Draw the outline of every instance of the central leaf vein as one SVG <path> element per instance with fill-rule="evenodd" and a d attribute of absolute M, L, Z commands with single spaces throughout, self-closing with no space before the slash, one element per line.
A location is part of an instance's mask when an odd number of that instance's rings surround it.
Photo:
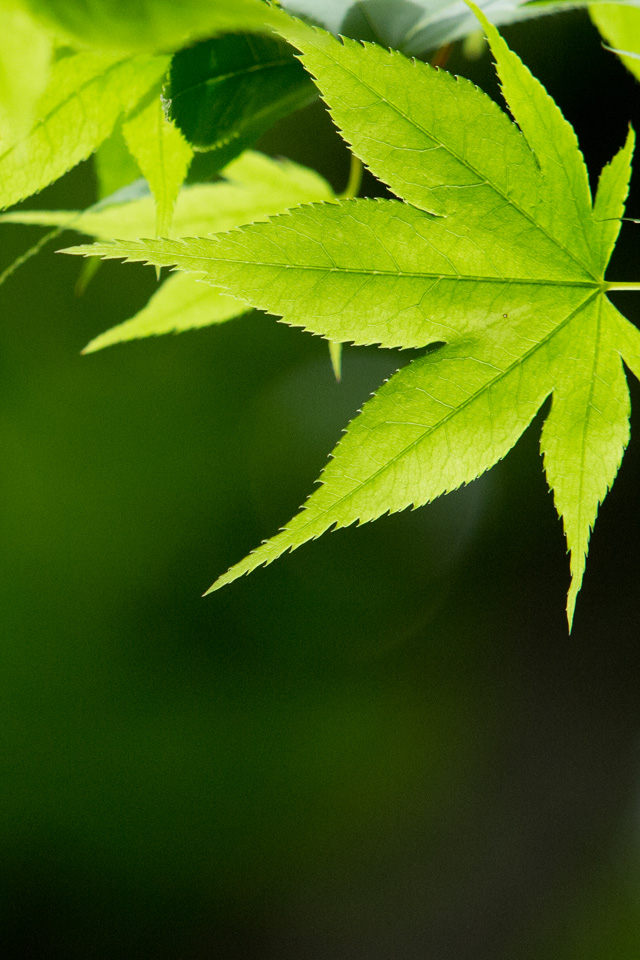
<path fill-rule="evenodd" d="M 453 408 L 439 421 L 426 429 L 422 434 L 401 450 L 383 463 L 380 468 L 363 480 L 356 481 L 356 486 L 337 500 L 333 501 L 325 508 L 321 509 L 305 522 L 299 525 L 298 530 L 316 522 L 318 518 L 330 511 L 334 511 L 382 474 L 392 467 L 438 429 L 446 430 L 449 422 L 469 406 L 484 393 L 490 390 L 515 369 L 523 366 L 536 352 L 546 345 L 565 327 L 593 300 L 598 293 L 594 293 L 573 310 L 546 335 L 534 343 L 529 350 L 504 369 L 499 371 L 493 379 L 483 384 L 481 388 L 470 394 L 468 398 Z M 286 527 L 283 533 L 287 532 Z"/>

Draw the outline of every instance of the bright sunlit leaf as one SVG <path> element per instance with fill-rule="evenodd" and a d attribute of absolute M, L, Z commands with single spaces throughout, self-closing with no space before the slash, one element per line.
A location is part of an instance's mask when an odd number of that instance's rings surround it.
<path fill-rule="evenodd" d="M 156 227 L 155 232 L 157 236 L 169 236 L 175 203 L 181 186 L 186 176 L 193 151 L 173 122 L 165 116 L 161 98 L 158 90 L 123 125 L 123 136 L 133 158 L 148 183 L 156 203 Z"/>
<path fill-rule="evenodd" d="M 245 223 L 261 220 L 304 202 L 333 200 L 333 192 L 325 180 L 313 171 L 289 161 L 277 161 L 255 152 L 247 152 L 225 168 L 224 179 L 212 184 L 185 186 L 178 196 L 173 227 L 177 236 L 217 233 Z M 189 275 L 179 274 L 166 279 L 141 313 L 95 338 L 83 352 L 93 352 L 113 344 L 148 336 L 193 329 L 221 323 L 251 309 L 244 300 L 231 297 Z M 67 228 L 98 238 L 108 238 L 116 234 L 133 238 L 149 235 L 155 231 L 155 212 L 152 197 L 146 196 L 124 203 L 108 203 L 95 211 L 17 211 L 0 216 L 0 222 Z"/>
<path fill-rule="evenodd" d="M 585 166 L 574 132 L 548 94 L 480 13 L 495 58 L 502 88 L 518 127 L 484 94 L 468 82 L 374 46 L 339 40 L 299 22 L 282 31 L 300 50 L 342 132 L 357 154 L 402 199 L 378 201 L 358 200 L 301 207 L 276 218 L 217 237 L 177 241 L 117 242 L 77 248 L 72 252 L 137 260 L 197 272 L 232 294 L 331 340 L 396 347 L 440 346 L 398 372 L 363 409 L 339 443 L 315 493 L 284 530 L 231 569 L 214 584 L 213 590 L 329 530 L 425 503 L 478 477 L 511 449 L 550 394 L 554 399 L 541 436 L 545 468 L 570 549 L 572 578 L 566 612 L 571 626 L 591 533 L 600 504 L 614 480 L 628 439 L 629 400 L 622 356 L 634 370 L 635 328 L 619 315 L 606 296 L 607 290 L 640 286 L 605 282 L 605 270 L 617 235 L 629 181 L 633 134 L 602 175 L 594 210 Z"/>
<path fill-rule="evenodd" d="M 6 0 L 0 2 L 0 16 L 2 20 L 2 29 L 0 33 L 0 148 L 14 142 L 28 132 L 33 122 L 37 102 L 46 87 L 49 74 L 52 49 L 52 39 L 49 33 L 36 23 L 28 13 Z"/>
<path fill-rule="evenodd" d="M 40 190 L 91 155 L 111 133 L 119 116 L 132 110 L 152 85 L 157 84 L 166 71 L 169 58 L 143 56 L 123 59 L 103 54 L 78 53 L 63 57 L 53 67 L 48 85 L 35 108 L 35 118 L 29 130 L 0 154 L 0 207 L 8 207 Z"/>
<path fill-rule="evenodd" d="M 615 4 L 593 4 L 590 8 L 590 13 L 593 21 L 607 42 L 620 56 L 624 65 L 640 80 L 640 8 L 636 7 L 622 6 Z"/>

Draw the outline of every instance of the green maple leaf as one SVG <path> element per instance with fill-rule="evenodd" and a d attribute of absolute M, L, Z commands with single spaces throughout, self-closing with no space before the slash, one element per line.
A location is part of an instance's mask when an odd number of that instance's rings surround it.
<path fill-rule="evenodd" d="M 357 154 L 404 202 L 360 200 L 300 207 L 290 213 L 207 240 L 118 242 L 75 248 L 73 252 L 139 260 L 199 272 L 224 290 L 331 340 L 396 347 L 440 346 L 394 374 L 354 419 L 302 511 L 279 533 L 219 578 L 212 591 L 329 530 L 425 503 L 481 475 L 510 450 L 550 394 L 554 399 L 541 436 L 544 464 L 571 555 L 572 580 L 566 608 L 570 629 L 592 529 L 599 505 L 615 479 L 628 438 L 629 397 L 622 359 L 640 375 L 640 333 L 618 313 L 606 296 L 607 289 L 640 287 L 604 281 L 605 270 L 618 234 L 630 174 L 633 134 L 602 174 L 594 204 L 574 132 L 554 102 L 478 10 L 489 39 L 506 99 L 517 125 L 473 84 L 372 45 L 342 40 L 294 21 L 280 30 L 299 50 L 344 136 Z"/>
<path fill-rule="evenodd" d="M 28 132 L 33 122 L 36 104 L 46 86 L 50 70 L 53 48 L 52 38 L 26 11 L 14 6 L 3 4 L 1 9 L 3 28 L 0 38 L 0 142 L 13 142 Z"/>

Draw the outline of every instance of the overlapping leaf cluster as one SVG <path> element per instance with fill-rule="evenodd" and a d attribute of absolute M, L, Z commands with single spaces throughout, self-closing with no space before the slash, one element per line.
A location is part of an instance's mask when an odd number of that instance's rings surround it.
<path fill-rule="evenodd" d="M 337 371 L 340 341 L 407 347 L 442 345 L 391 378 L 350 427 L 322 478 L 323 484 L 286 529 L 219 580 L 219 586 L 330 529 L 422 503 L 476 477 L 507 452 L 548 396 L 554 395 L 541 437 L 545 468 L 572 555 L 568 615 L 571 622 L 596 512 L 616 474 L 628 436 L 628 392 L 620 357 L 638 374 L 640 337 L 606 298 L 605 269 L 615 243 L 628 183 L 633 137 L 603 172 L 594 205 L 575 136 L 555 105 L 482 16 L 515 124 L 473 86 L 374 45 L 335 40 L 336 33 L 419 55 L 475 31 L 479 23 L 469 7 L 454 0 L 285 0 L 278 7 L 261 0 L 128 0 L 0 0 L 0 208 L 10 207 L 41 189 L 94 153 L 99 202 L 87 211 L 15 211 L 0 219 L 80 231 L 99 240 L 199 236 L 205 239 L 102 248 L 103 256 L 123 255 L 178 267 L 140 314 L 91 341 L 85 352 L 130 339 L 224 322 L 255 305 L 329 339 Z M 352 151 L 389 185 L 399 201 L 336 201 L 327 183 L 310 171 L 243 151 L 278 118 L 310 101 L 312 75 Z M 640 43 L 638 0 L 604 1 L 592 7 L 594 22 L 632 70 Z M 481 0 L 492 23 L 508 23 L 584 5 L 581 0 Z M 331 31 L 313 30 L 286 12 L 304 15 Z M 211 235 L 250 222 L 257 224 L 218 240 Z M 314 201 L 323 205 L 298 208 L 266 224 L 265 217 Z M 94 258 L 81 278 L 85 285 L 97 262 Z M 293 53 L 302 50 L 304 70 Z"/>
<path fill-rule="evenodd" d="M 322 484 L 286 528 L 219 579 L 212 590 L 329 530 L 422 504 L 477 477 L 508 452 L 550 394 L 553 398 L 540 440 L 546 472 L 571 553 L 572 580 L 567 609 L 570 626 L 598 507 L 615 478 L 628 438 L 629 398 L 622 360 L 640 374 L 640 334 L 608 301 L 605 270 L 617 237 L 630 174 L 633 134 L 603 173 L 592 205 L 585 165 L 573 131 L 552 99 L 483 17 L 504 93 L 517 126 L 484 94 L 468 82 L 374 46 L 337 39 L 296 22 L 282 31 L 303 53 L 304 66 L 314 76 L 339 128 L 354 150 L 401 200 L 355 200 L 298 208 L 271 220 L 206 240 L 116 242 L 74 251 L 140 260 L 200 273 L 226 290 L 297 325 L 334 340 L 391 347 L 441 346 L 399 371 L 375 396 L 350 426 L 322 476 Z"/>
<path fill-rule="evenodd" d="M 471 11 L 458 0 L 285 0 L 281 10 L 264 0 L 127 0 L 0 0 L 0 208 L 5 208 L 38 191 L 106 144 L 97 158 L 100 194 L 118 180 L 109 173 L 115 161 L 123 177 L 146 176 L 158 203 L 157 232 L 167 234 L 177 193 L 186 175 L 193 147 L 220 154 L 208 164 L 208 176 L 220 169 L 281 116 L 302 106 L 310 97 L 309 83 L 283 42 L 274 38 L 273 29 L 287 21 L 283 9 L 302 14 L 336 32 L 420 55 L 468 34 L 477 27 Z M 613 45 L 633 52 L 638 44 L 638 0 L 604 0 L 594 7 L 596 22 Z M 584 5 L 585 0 L 480 0 L 492 23 L 510 23 Z M 159 91 L 170 67 L 164 100 Z M 113 131 L 118 150 L 107 140 Z"/>
<path fill-rule="evenodd" d="M 289 161 L 276 161 L 256 152 L 248 151 L 225 168 L 224 177 L 214 183 L 193 184 L 180 191 L 173 221 L 173 231 L 176 236 L 208 235 L 246 223 L 259 221 L 301 203 L 332 200 L 333 193 L 325 180 L 311 170 Z M 226 295 L 219 289 L 191 274 L 176 273 L 166 279 L 139 314 L 95 338 L 82 352 L 90 353 L 114 344 L 150 336 L 184 331 L 223 322 L 245 313 L 251 307 L 241 299 Z M 148 194 L 117 202 L 118 197 L 92 211 L 21 211 L 0 216 L 0 221 L 75 230 L 86 235 L 106 240 L 114 236 L 133 238 L 153 234 L 155 227 L 154 199 Z"/>

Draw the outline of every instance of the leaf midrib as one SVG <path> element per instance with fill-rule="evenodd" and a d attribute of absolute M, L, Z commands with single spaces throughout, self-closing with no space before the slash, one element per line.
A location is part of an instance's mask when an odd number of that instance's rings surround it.
<path fill-rule="evenodd" d="M 364 487 L 373 482 L 402 458 L 406 456 L 409 451 L 423 442 L 431 433 L 440 428 L 467 407 L 486 391 L 502 379 L 507 376 L 517 367 L 523 364 L 539 349 L 547 343 L 581 311 L 586 307 L 598 293 L 594 293 L 577 307 L 560 322 L 544 337 L 540 340 L 529 350 L 474 393 L 434 425 L 425 430 L 421 435 L 405 447 L 372 474 L 339 499 L 320 511 L 295 530 L 295 534 L 310 525 L 316 523 L 319 518 L 331 511 L 337 510 L 344 503 L 354 496 Z M 289 533 L 291 528 L 285 528 L 282 533 Z"/>
<path fill-rule="evenodd" d="M 371 276 L 386 276 L 396 278 L 443 280 L 453 280 L 461 282 L 515 284 L 529 284 L 565 287 L 580 287 L 601 289 L 601 283 L 596 280 L 581 280 L 533 279 L 518 277 L 489 277 L 485 275 L 470 275 L 420 272 L 412 271 L 375 270 L 353 267 L 326 267 L 317 265 L 291 264 L 252 260 L 239 260 L 222 257 L 210 257 L 198 255 L 178 254 L 178 257 L 183 257 L 204 262 L 234 264 L 241 266 L 259 267 L 322 272 L 326 274 L 338 274 L 342 273 Z M 178 242 L 199 238 L 185 238 Z M 175 260 L 165 265 L 170 266 L 175 264 Z M 215 283 L 223 283 L 217 279 Z M 155 262 L 148 259 L 148 263 Z"/>

